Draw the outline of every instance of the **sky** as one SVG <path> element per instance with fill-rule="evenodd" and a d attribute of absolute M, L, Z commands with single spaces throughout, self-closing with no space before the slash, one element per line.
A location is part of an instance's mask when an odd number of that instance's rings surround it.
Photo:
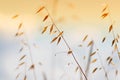
<path fill-rule="evenodd" d="M 109 4 L 109 8 L 111 16 L 114 22 L 114 30 L 116 34 L 119 33 L 120 28 L 119 25 L 120 18 L 119 13 L 120 15 L 120 10 L 119 6 L 120 0 L 86 0 L 0 0 L 0 80 L 14 80 L 16 76 L 19 72 L 23 73 L 19 79 L 18 80 L 22 79 L 24 75 L 24 65 L 21 69 L 17 70 L 16 69 L 17 65 L 19 64 L 19 60 L 22 55 L 25 54 L 28 56 L 28 61 L 26 58 L 27 66 L 30 66 L 31 62 L 30 63 L 29 47 L 23 47 L 25 48 L 20 54 L 19 51 L 23 45 L 22 46 L 21 40 L 23 40 L 29 44 L 31 51 L 33 60 L 36 65 L 36 71 L 37 77 L 39 80 L 43 80 L 43 73 L 46 75 L 48 80 L 75 80 L 79 79 L 80 76 L 79 71 L 75 73 L 76 64 L 73 59 L 72 56 L 67 54 L 67 50 L 68 50 L 62 39 L 59 45 L 56 45 L 56 43 L 50 44 L 51 40 L 56 36 L 54 35 L 49 35 L 49 32 L 44 33 L 46 34 L 41 34 L 42 31 L 46 25 L 46 24 L 50 25 L 52 24 L 50 19 L 44 23 L 42 20 L 48 13 L 44 10 L 41 12 L 37 14 L 36 13 L 40 7 L 45 6 L 48 10 L 49 13 L 58 27 L 61 31 L 64 31 L 64 36 L 66 40 L 74 52 L 77 59 L 81 65 L 83 69 L 84 70 L 85 70 L 87 59 L 85 61 L 83 58 L 85 55 L 87 58 L 89 51 L 90 47 L 87 47 L 89 41 L 94 40 L 95 43 L 94 50 L 99 47 L 101 55 L 95 55 L 92 59 L 101 57 L 102 59 L 103 64 L 108 72 L 109 76 L 109 80 L 113 80 L 114 79 L 119 80 L 120 78 L 119 76 L 115 77 L 114 74 L 116 69 L 120 70 L 119 65 L 120 67 L 118 58 L 116 54 L 113 54 L 114 60 L 115 65 L 112 65 L 108 66 L 105 61 L 108 56 L 111 55 L 112 49 L 111 45 L 111 41 L 113 37 L 111 33 L 108 33 L 108 29 L 111 24 L 111 21 L 108 16 L 104 19 L 101 18 L 101 12 L 103 8 L 104 8 L 106 3 Z M 89 80 L 98 80 L 105 79 L 104 77 L 103 70 L 99 71 L 98 71 L 94 74 L 91 73 L 94 68 L 97 67 L 101 67 L 100 60 L 98 60 L 97 63 L 92 64 L 90 69 Z M 20 31 L 25 33 L 24 34 L 24 35 L 20 37 L 15 37 L 16 32 L 18 31 L 18 27 L 21 22 L 22 24 Z M 28 79 L 32 80 L 33 76 L 32 71 L 27 71 L 27 73 Z M 100 43 L 103 37 L 107 37 L 107 38 L 104 44 Z M 87 35 L 88 35 L 88 40 L 87 38 L 86 42 L 82 42 L 82 39 Z M 15 19 L 11 18 L 16 15 L 19 15 Z M 78 47 L 81 43 L 84 47 Z M 72 65 L 68 66 L 68 64 L 69 63 Z M 39 63 L 43 63 L 40 66 Z M 57 54 L 56 56 L 54 55 Z"/>

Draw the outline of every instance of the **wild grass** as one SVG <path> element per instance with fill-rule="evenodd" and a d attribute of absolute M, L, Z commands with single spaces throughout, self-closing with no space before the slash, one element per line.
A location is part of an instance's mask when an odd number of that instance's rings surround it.
<path fill-rule="evenodd" d="M 27 48 L 28 49 L 28 53 L 30 54 L 24 54 L 26 53 L 22 54 L 22 55 L 19 60 L 20 63 L 18 64 L 17 69 L 21 69 L 19 68 L 23 66 L 25 67 L 24 73 L 24 77 L 23 80 L 27 80 L 27 71 L 28 71 L 32 70 L 33 72 L 33 74 L 34 80 L 37 80 L 35 69 L 35 66 L 32 54 L 31 47 L 29 44 L 27 37 L 25 34 L 26 33 L 22 30 L 21 32 L 22 26 L 23 28 L 23 23 L 20 23 L 18 27 L 18 31 L 16 32 L 15 37 L 19 37 L 17 38 L 21 39 L 22 46 L 21 47 L 19 51 L 19 53 L 23 53 L 22 50 L 23 52 L 24 48 Z M 22 73 L 18 73 L 16 77 L 16 80 L 18 79 L 21 74 Z M 30 60 L 30 63 L 27 62 L 27 60 Z M 30 66 L 28 66 L 26 65 L 30 64 Z M 20 38 L 23 37 L 22 39 Z M 24 40 L 24 38 L 25 38 L 25 39 Z"/>
<path fill-rule="evenodd" d="M 67 53 L 65 54 L 71 55 L 74 61 L 77 64 L 76 73 L 79 69 L 80 73 L 80 79 L 78 80 L 91 80 L 88 77 L 90 73 L 91 64 L 97 63 L 98 59 L 100 62 L 101 67 L 94 67 L 91 74 L 95 74 L 95 72 L 102 69 L 104 72 L 105 78 L 106 80 L 110 80 L 109 77 L 108 71 L 107 70 L 103 63 L 103 61 L 100 55 L 99 49 L 95 43 L 94 39 L 88 42 L 87 46 L 86 47 L 90 48 L 89 51 L 86 65 L 87 64 L 85 69 L 83 69 L 80 63 L 82 62 L 77 60 L 75 53 L 72 49 L 68 42 L 68 38 L 67 40 L 64 36 L 65 32 L 64 31 L 59 29 L 59 25 L 58 27 L 46 6 L 42 6 L 35 12 L 35 16 L 43 12 L 41 11 L 45 11 L 46 13 L 43 19 L 42 18 L 42 22 L 46 24 L 46 26 L 44 26 L 42 32 L 41 30 L 41 35 L 46 34 L 44 33 L 48 32 L 50 36 L 54 36 L 50 42 L 50 44 L 54 44 L 59 45 L 61 41 L 63 41 L 68 50 L 66 51 Z M 18 73 L 16 77 L 16 80 L 20 77 L 20 75 L 24 73 L 25 74 L 23 78 L 23 80 L 27 80 L 27 71 L 29 72 L 31 69 L 33 72 L 33 74 L 34 80 L 38 80 L 36 74 L 35 70 L 35 66 L 32 54 L 31 47 L 27 38 L 24 31 L 21 31 L 23 23 L 20 23 L 18 27 L 18 30 L 15 36 L 21 39 L 21 35 L 23 37 L 24 35 L 25 39 L 26 40 L 21 40 L 22 45 L 23 45 L 19 51 L 19 53 L 23 53 L 22 52 L 25 46 L 28 50 L 29 56 L 28 54 L 24 54 L 20 57 L 19 62 L 17 69 L 21 69 L 19 68 L 24 65 L 25 69 L 22 73 Z M 106 4 L 104 8 L 102 10 L 101 14 L 101 18 L 104 19 L 108 17 L 110 17 L 107 19 L 110 19 L 111 23 L 109 27 L 108 28 L 108 32 L 113 38 L 113 40 L 111 41 L 111 45 L 113 48 L 114 53 L 116 50 L 118 58 L 120 59 L 120 54 L 118 46 L 119 42 L 119 35 L 115 33 L 114 28 L 114 21 L 111 16 L 112 16 L 110 10 L 109 5 L 106 1 Z M 112 65 L 113 63 L 113 59 L 112 55 L 107 57 L 106 62 L 109 64 L 107 65 Z M 89 36 L 90 35 L 85 35 L 83 39 L 80 41 L 84 42 L 86 41 Z M 106 40 L 107 37 L 105 35 L 101 41 L 102 44 L 104 44 Z M 49 25 L 45 22 L 49 19 L 51 23 L 50 25 Z M 16 15 L 12 17 L 14 19 L 18 17 L 19 16 L 17 13 Z M 44 80 L 47 80 L 47 78 L 45 74 L 43 73 Z M 117 76 L 119 71 L 117 69 L 115 72 L 116 76 Z M 98 56 L 98 58 L 93 59 L 93 56 Z M 27 63 L 26 60 L 30 60 L 30 63 Z M 53 13 L 55 11 L 56 13 L 56 10 L 53 9 Z M 27 66 L 27 64 L 30 64 L 30 66 Z M 78 46 L 81 47 L 82 47 L 82 45 Z M 95 48 L 95 50 L 92 49 Z M 54 5 L 56 2 L 55 0 L 55 2 Z M 84 59 L 86 58 L 85 56 Z M 55 4 L 54 6 L 56 6 Z M 54 34 L 56 35 L 53 35 Z"/>

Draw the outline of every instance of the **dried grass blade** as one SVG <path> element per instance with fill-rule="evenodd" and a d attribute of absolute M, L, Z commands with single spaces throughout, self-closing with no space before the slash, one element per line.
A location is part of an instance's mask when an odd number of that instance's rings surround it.
<path fill-rule="evenodd" d="M 93 69 L 92 73 L 95 73 L 98 68 L 94 68 L 96 69 Z"/>
<path fill-rule="evenodd" d="M 52 43 L 57 40 L 58 37 L 57 37 L 53 38 L 54 39 L 50 42 Z"/>
<path fill-rule="evenodd" d="M 42 34 L 45 33 L 48 27 L 47 25 L 46 28 L 45 26 L 42 32 Z"/>
<path fill-rule="evenodd" d="M 110 56 L 106 58 L 108 59 L 105 59 L 108 61 L 111 57 Z"/>
<path fill-rule="evenodd" d="M 22 52 L 23 48 L 24 47 L 20 48 L 19 53 Z"/>
<path fill-rule="evenodd" d="M 72 50 L 70 50 L 69 49 L 68 54 L 72 54 Z"/>
<path fill-rule="evenodd" d="M 102 43 L 104 43 L 106 39 L 106 38 L 105 36 L 102 40 Z"/>
<path fill-rule="evenodd" d="M 63 30 L 62 33 L 61 31 L 57 37 L 61 36 L 63 34 Z"/>
<path fill-rule="evenodd" d="M 20 75 L 20 72 L 19 74 L 17 74 L 16 78 L 17 80 Z"/>
<path fill-rule="evenodd" d="M 113 59 L 111 57 L 108 63 L 109 65 L 111 63 Z"/>
<path fill-rule="evenodd" d="M 83 38 L 82 42 L 83 40 L 83 42 L 87 39 L 88 35 L 87 35 Z"/>
<path fill-rule="evenodd" d="M 26 56 L 27 55 L 23 55 L 20 59 L 19 61 L 23 60 Z"/>
<path fill-rule="evenodd" d="M 59 44 L 61 40 L 61 37 L 59 37 L 57 44 Z"/>
<path fill-rule="evenodd" d="M 76 67 L 75 71 L 76 73 L 79 69 L 79 67 Z"/>
<path fill-rule="evenodd" d="M 94 61 L 93 59 L 91 63 L 95 63 L 97 60 L 98 59 L 94 59 Z"/>
<path fill-rule="evenodd" d="M 112 42 L 112 47 L 115 43 L 115 38 Z"/>
<path fill-rule="evenodd" d="M 96 54 L 96 50 L 95 52 L 91 53 L 90 56 L 92 56 Z"/>
<path fill-rule="evenodd" d="M 87 47 L 91 46 L 93 43 L 93 41 L 90 41 Z"/>
<path fill-rule="evenodd" d="M 29 69 L 30 70 L 35 68 L 34 64 L 32 64 Z"/>
<path fill-rule="evenodd" d="M 46 15 L 43 20 L 43 22 L 47 20 L 49 16 L 50 15 Z"/>
<path fill-rule="evenodd" d="M 101 14 L 103 15 L 101 16 L 103 19 L 108 16 L 109 13 L 103 13 L 105 14 Z"/>
<path fill-rule="evenodd" d="M 24 64 L 26 63 L 24 62 L 23 62 L 19 64 L 19 67 L 23 65 Z"/>
<path fill-rule="evenodd" d="M 117 44 L 115 44 L 114 49 L 114 51 L 118 50 L 118 48 Z"/>
<path fill-rule="evenodd" d="M 17 14 L 13 16 L 12 19 L 14 19 L 18 17 L 20 15 Z"/>
<path fill-rule="evenodd" d="M 102 12 L 106 11 L 106 10 L 108 7 L 108 5 L 107 5 L 103 8 Z"/>
<path fill-rule="evenodd" d="M 54 26 L 53 24 L 50 29 L 50 33 L 52 33 Z"/>
<path fill-rule="evenodd" d="M 111 32 L 113 28 L 113 25 L 110 25 L 109 30 L 109 32 Z"/>
<path fill-rule="evenodd" d="M 45 7 L 44 6 L 40 8 L 36 13 L 36 14 L 41 12 Z"/>
<path fill-rule="evenodd" d="M 27 76 L 25 74 L 24 79 L 25 80 L 27 80 Z"/>
<path fill-rule="evenodd" d="M 22 25 L 22 23 L 20 23 L 18 27 L 18 30 L 21 29 Z"/>
<path fill-rule="evenodd" d="M 118 74 L 118 70 L 115 71 L 116 77 Z"/>

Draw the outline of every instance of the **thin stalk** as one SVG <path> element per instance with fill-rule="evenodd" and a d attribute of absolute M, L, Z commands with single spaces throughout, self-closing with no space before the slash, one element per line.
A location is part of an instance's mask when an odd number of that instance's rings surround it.
<path fill-rule="evenodd" d="M 103 67 L 103 63 L 99 53 L 97 52 L 98 57 L 100 61 L 100 63 L 105 74 L 106 80 L 109 80 L 107 72 L 104 66 Z M 97 45 L 96 47 L 95 42 L 94 44 L 96 49 L 97 49 Z"/>
<path fill-rule="evenodd" d="M 26 38 L 27 45 L 23 44 L 28 47 L 29 54 L 30 56 L 30 60 L 32 64 L 34 64 L 32 54 L 31 48 L 29 44 L 28 45 L 28 40 L 26 35 L 24 34 L 25 39 Z M 35 70 L 33 68 L 33 74 L 34 80 L 37 80 Z M 25 69 L 24 67 L 25 72 L 25 76 L 26 76 L 27 70 L 27 63 L 25 61 Z M 19 30 L 18 31 L 19 33 Z M 22 41 L 21 40 L 21 42 L 22 42 Z"/>
<path fill-rule="evenodd" d="M 106 70 L 104 66 L 103 67 L 103 63 L 99 53 L 97 53 L 100 61 L 102 67 L 104 72 L 105 72 L 105 74 L 106 80 L 109 80 L 108 77 L 107 71 Z"/>
<path fill-rule="evenodd" d="M 30 45 L 28 43 L 28 39 L 26 35 L 27 46 L 29 51 L 30 58 L 32 65 L 34 64 L 33 57 L 32 58 L 32 53 Z M 33 69 L 33 72 L 34 80 L 37 80 L 35 69 Z"/>
<path fill-rule="evenodd" d="M 80 70 L 85 78 L 85 80 L 88 80 L 87 77 L 84 72 L 82 68 L 76 58 L 73 52 L 71 53 L 74 60 L 78 66 Z M 61 32 L 55 23 L 49 12 L 45 6 L 45 9 L 47 12 L 53 24 L 60 34 L 60 32 Z M 61 36 L 66 45 L 69 50 L 72 50 L 67 42 L 63 36 L 64 35 Z"/>
<path fill-rule="evenodd" d="M 89 68 L 90 66 L 91 58 L 90 54 L 92 53 L 93 49 L 93 47 L 94 43 L 93 43 L 90 48 L 89 55 L 88 54 L 88 59 L 85 72 L 86 76 L 88 77 Z M 83 80 L 82 75 L 80 79 L 81 80 Z"/>
<path fill-rule="evenodd" d="M 94 43 L 94 41 L 92 45 L 91 45 L 88 57 L 88 59 L 86 67 L 86 71 L 85 72 L 86 76 L 88 76 L 89 69 L 91 60 L 91 56 L 89 55 L 91 54 L 93 50 Z"/>
<path fill-rule="evenodd" d="M 110 9 L 108 4 L 108 9 L 109 15 L 108 16 L 113 26 L 113 24 L 114 20 L 112 19 Z M 115 45 L 117 45 L 118 48 L 118 46 L 116 39 L 114 30 L 112 28 L 112 34 L 115 41 Z M 119 60 L 120 60 L 120 57 L 119 50 L 117 47 L 117 51 Z M 110 0 L 108 0 L 106 1 L 106 3 L 107 5 L 107 2 L 108 1 Z"/>

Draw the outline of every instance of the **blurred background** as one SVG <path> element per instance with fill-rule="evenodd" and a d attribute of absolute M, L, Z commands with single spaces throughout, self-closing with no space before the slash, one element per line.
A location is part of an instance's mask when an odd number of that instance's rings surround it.
<path fill-rule="evenodd" d="M 96 49 L 99 49 L 99 55 L 95 54 L 92 58 L 92 60 L 97 59 L 97 63 L 91 63 L 89 68 L 88 77 L 89 80 L 105 80 L 104 70 L 98 70 L 94 73 L 92 73 L 93 69 L 97 67 L 100 68 L 104 66 L 106 71 L 107 71 L 109 78 L 109 80 L 119 80 L 120 78 L 119 69 L 120 71 L 119 63 L 120 63 L 117 55 L 116 52 L 112 54 L 113 49 L 113 47 L 111 47 L 111 42 L 113 39 L 113 34 L 108 32 L 108 29 L 111 24 L 111 20 L 107 17 L 104 19 L 101 18 L 101 12 L 103 8 L 104 8 L 106 4 L 105 0 L 0 0 L 0 80 L 15 80 L 17 74 L 21 73 L 21 75 L 16 80 L 20 80 L 24 78 L 25 73 L 26 71 L 28 80 L 33 80 L 33 76 L 32 71 L 28 70 L 29 68 L 30 67 L 25 68 L 25 66 L 23 66 L 16 70 L 16 68 L 20 63 L 19 59 L 23 54 L 27 55 L 27 59 L 23 60 L 23 63 L 25 60 L 27 66 L 30 66 L 32 64 L 30 60 L 29 49 L 29 47 L 23 46 L 22 41 L 27 43 L 30 47 L 30 48 L 32 55 L 33 61 L 36 67 L 35 68 L 37 79 L 38 80 L 80 80 L 81 75 L 80 70 L 76 71 L 77 64 L 73 60 L 72 56 L 67 54 L 68 50 L 63 40 L 61 40 L 60 44 L 56 46 L 56 43 L 50 43 L 51 41 L 55 36 L 56 35 L 49 35 L 49 31 L 46 31 L 46 33 L 42 34 L 41 33 L 44 28 L 44 26 L 53 24 L 49 18 L 46 22 L 42 21 L 44 17 L 48 14 L 47 11 L 44 10 L 37 14 L 36 13 L 42 6 L 46 6 L 47 9 L 49 13 L 53 19 L 55 23 L 61 31 L 64 31 L 64 36 L 69 45 L 74 52 L 76 58 L 84 71 L 85 71 L 89 55 L 90 47 L 87 47 L 88 43 L 92 40 L 94 40 L 93 50 L 92 52 L 96 51 Z M 111 15 L 111 17 L 114 22 L 114 30 L 115 34 L 119 34 L 120 32 L 120 25 L 119 20 L 120 22 L 120 15 L 119 17 L 120 11 L 119 5 L 120 1 L 118 0 L 109 0 L 108 2 Z M 25 34 L 17 38 L 15 35 L 18 30 L 20 23 L 22 23 L 22 28 L 19 30 Z M 107 61 L 106 63 L 106 58 L 111 55 L 113 58 L 113 63 L 112 65 L 108 65 Z M 104 36 L 105 38 L 106 36 L 106 40 L 104 44 L 101 42 Z M 87 34 L 88 36 L 85 42 L 82 41 L 83 39 Z M 118 75 L 116 75 L 116 70 L 118 71 Z M 120 46 L 119 42 L 117 46 Z M 24 49 L 21 51 L 19 50 Z"/>

